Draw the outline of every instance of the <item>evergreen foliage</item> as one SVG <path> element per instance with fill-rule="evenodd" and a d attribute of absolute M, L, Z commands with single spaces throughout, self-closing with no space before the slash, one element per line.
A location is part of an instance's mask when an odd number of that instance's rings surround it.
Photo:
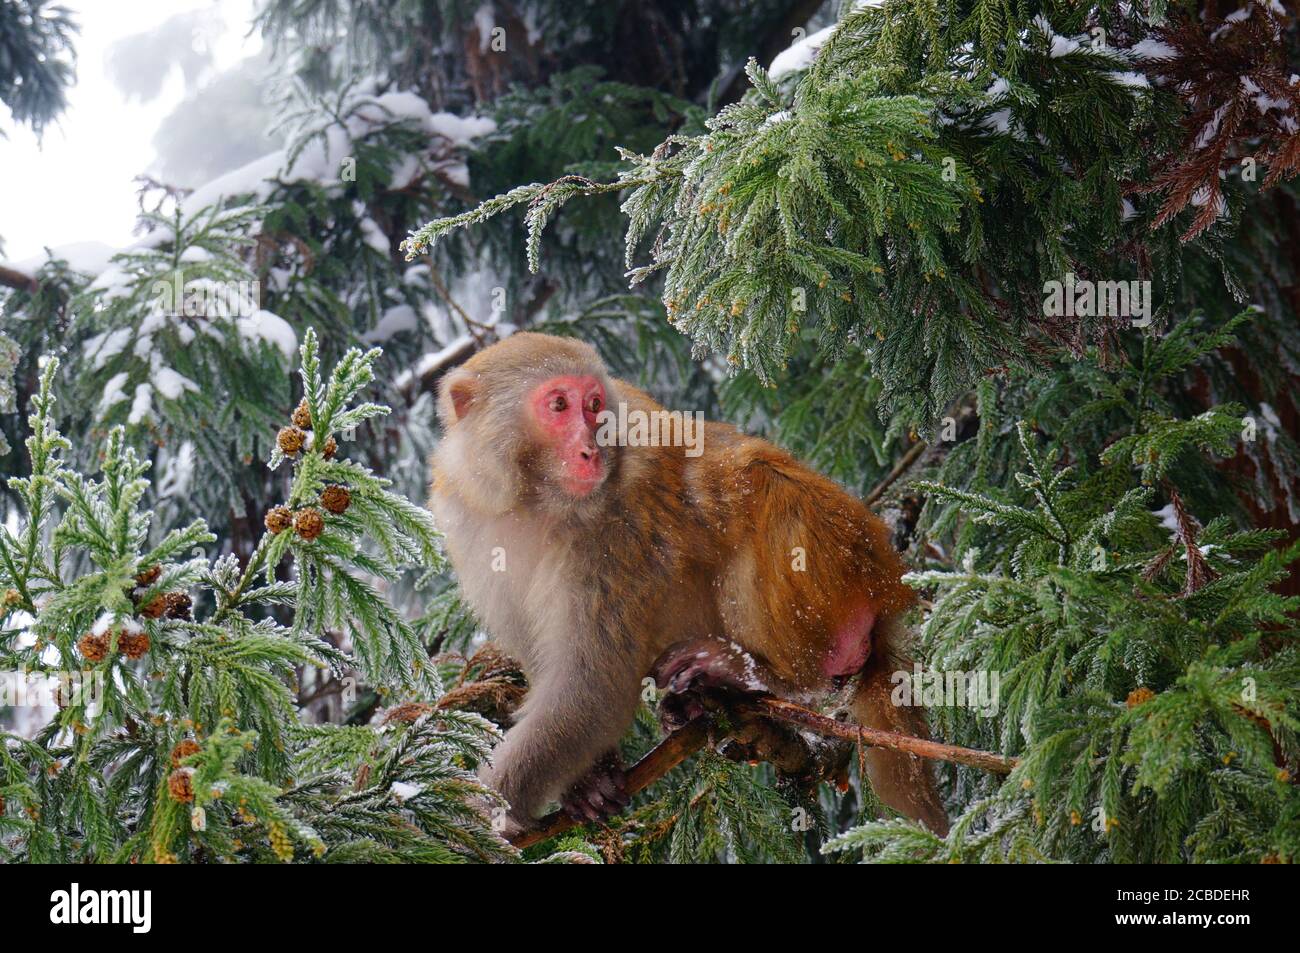
<path fill-rule="evenodd" d="M 58 361 L 47 360 L 30 419 L 29 476 L 10 480 L 26 511 L 16 533 L 0 528 L 0 582 L 5 588 L 0 657 L 6 670 L 64 675 L 54 686 L 60 713 L 34 739 L 2 736 L 0 848 L 8 858 L 32 861 L 463 861 L 509 859 L 514 853 L 490 828 L 476 801 L 491 796 L 472 776 L 498 732 L 483 718 L 414 700 L 393 709 L 382 726 L 300 723 L 293 688 L 300 666 L 410 699 L 437 698 L 438 673 L 419 662 L 420 639 L 371 582 L 441 565 L 429 513 L 394 494 L 368 469 L 325 449 L 344 431 L 386 409 L 356 398 L 371 381 L 378 352 L 349 351 L 326 378 L 321 372 L 315 334 L 309 331 L 302 346 L 302 375 L 310 426 L 309 443 L 296 450 L 287 507 L 292 525 L 269 527 L 245 566 L 233 555 L 210 561 L 201 548 L 216 540 L 200 519 L 149 544 L 151 514 L 141 508 L 148 468 L 115 426 L 104 443 L 100 480 L 89 479 L 65 465 L 69 443 L 54 427 L 52 385 Z M 313 531 L 302 516 L 330 508 L 329 490 L 343 487 L 348 503 Z M 282 580 L 276 570 L 292 554 L 296 579 Z M 284 462 L 283 441 L 272 453 L 272 467 Z"/>
<path fill-rule="evenodd" d="M 953 779 L 974 798 L 945 844 L 890 823 L 870 824 L 834 842 L 834 849 L 860 847 L 888 859 L 997 860 L 1004 856 L 1096 862 L 1236 862 L 1295 856 L 1298 803 L 1285 752 L 1294 750 L 1299 681 L 1293 616 L 1298 600 L 1271 591 L 1300 555 L 1300 547 L 1268 548 L 1276 533 L 1233 530 L 1226 517 L 1197 528 L 1174 496 L 1178 528 L 1171 539 L 1148 507 L 1156 491 L 1149 485 L 1172 458 L 1198 450 L 1221 424 L 1238 425 L 1225 407 L 1198 420 L 1147 420 L 1142 431 L 1114 444 L 1090 480 L 1059 466 L 1056 451 L 1041 449 L 1025 423 L 1017 431 L 1028 469 L 1016 476 L 1026 503 L 929 484 L 924 488 L 938 500 L 962 507 L 981 531 L 955 554 L 959 568 L 915 573 L 910 581 L 936 593 L 921 636 L 936 670 L 1003 672 L 1000 709 L 994 718 L 979 718 L 968 707 L 936 707 L 943 736 L 1020 756 L 1020 765 L 1001 786 L 971 775 Z M 1143 481 L 1131 486 L 1135 455 Z"/>
<path fill-rule="evenodd" d="M 66 90 L 73 82 L 75 67 L 73 36 L 78 29 L 69 9 L 45 0 L 14 0 L 0 7 L 0 102 L 6 104 L 15 123 L 30 125 L 38 134 L 66 108 Z"/>

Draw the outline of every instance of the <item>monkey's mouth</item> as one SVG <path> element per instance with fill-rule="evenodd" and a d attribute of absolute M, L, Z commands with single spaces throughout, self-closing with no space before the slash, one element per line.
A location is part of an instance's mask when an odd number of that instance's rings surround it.
<path fill-rule="evenodd" d="M 569 495 L 576 498 L 585 498 L 603 483 L 607 474 L 603 458 L 598 455 L 588 460 L 581 460 L 564 468 L 560 481 L 561 488 Z"/>

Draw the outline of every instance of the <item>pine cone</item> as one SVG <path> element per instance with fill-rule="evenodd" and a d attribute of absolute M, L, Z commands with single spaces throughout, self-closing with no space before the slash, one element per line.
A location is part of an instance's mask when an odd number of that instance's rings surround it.
<path fill-rule="evenodd" d="M 21 594 L 17 589 L 6 589 L 0 602 L 0 607 L 7 608 L 17 605 L 21 602 L 22 598 Z"/>
<path fill-rule="evenodd" d="M 264 523 L 267 530 L 276 535 L 290 528 L 293 523 L 293 515 L 291 510 L 284 506 L 276 506 L 265 514 Z"/>
<path fill-rule="evenodd" d="M 333 436 L 327 438 L 322 450 L 324 459 L 329 460 L 333 459 L 337 452 L 338 447 L 337 442 Z"/>
<path fill-rule="evenodd" d="M 78 650 L 87 661 L 94 663 L 100 662 L 107 657 L 109 641 L 105 635 L 97 635 L 93 633 L 87 633 L 77 643 Z"/>
<path fill-rule="evenodd" d="M 350 493 L 346 487 L 339 485 L 333 485 L 328 487 L 322 492 L 321 499 L 322 506 L 331 513 L 337 515 L 344 513 L 350 505 Z"/>
<path fill-rule="evenodd" d="M 175 769 L 181 767 L 181 762 L 186 758 L 200 751 L 201 747 L 196 741 L 189 739 L 184 739 L 173 748 L 170 758 L 172 768 Z"/>
<path fill-rule="evenodd" d="M 324 521 L 319 511 L 313 508 L 306 508 L 297 512 L 294 518 L 294 527 L 301 538 L 308 541 L 313 540 L 320 536 L 324 528 Z"/>
<path fill-rule="evenodd" d="M 128 659 L 136 660 L 142 657 L 151 648 L 151 641 L 149 635 L 144 632 L 133 633 L 124 630 L 119 633 L 118 646 Z"/>
<path fill-rule="evenodd" d="M 1133 709 L 1142 705 L 1154 698 L 1156 693 L 1146 686 L 1140 686 L 1129 693 L 1126 700 L 1126 708 Z"/>
<path fill-rule="evenodd" d="M 188 593 L 181 591 L 177 591 L 166 594 L 166 613 L 169 618 L 187 620 L 191 619 L 192 600 Z"/>
<path fill-rule="evenodd" d="M 139 610 L 141 615 L 150 619 L 156 619 L 162 616 L 167 609 L 168 601 L 168 594 L 160 594 L 152 599 L 143 607 Z"/>
<path fill-rule="evenodd" d="M 297 427 L 290 426 L 280 430 L 277 437 L 278 446 L 285 455 L 292 456 L 301 451 L 305 443 L 306 437 L 305 433 Z"/>
<path fill-rule="evenodd" d="M 168 782 L 168 788 L 172 798 L 176 801 L 182 803 L 192 803 L 194 799 L 192 780 L 193 769 L 183 768 L 178 768 L 169 775 Z"/>
<path fill-rule="evenodd" d="M 5 816 L 6 810 L 6 803 L 4 797 L 0 795 L 0 817 Z"/>
<path fill-rule="evenodd" d="M 291 416 L 292 423 L 297 427 L 303 430 L 311 429 L 311 420 L 310 413 L 306 399 L 304 398 L 293 412 Z"/>
<path fill-rule="evenodd" d="M 138 587 L 147 587 L 153 584 L 160 576 L 162 572 L 162 567 L 156 564 L 143 570 L 135 576 L 135 581 Z"/>

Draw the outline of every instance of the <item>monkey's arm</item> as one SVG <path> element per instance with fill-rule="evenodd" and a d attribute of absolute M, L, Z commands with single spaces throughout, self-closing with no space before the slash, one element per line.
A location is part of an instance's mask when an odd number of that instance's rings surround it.
<path fill-rule="evenodd" d="M 530 688 L 517 722 L 493 753 L 491 766 L 483 779 L 502 794 L 510 804 L 510 820 L 527 827 L 549 803 L 560 797 L 577 781 L 590 773 L 596 762 L 615 750 L 619 739 L 631 723 L 639 703 L 639 671 L 624 660 L 599 651 L 604 641 L 597 636 L 571 639 L 581 645 L 569 647 L 568 657 L 559 652 Z"/>

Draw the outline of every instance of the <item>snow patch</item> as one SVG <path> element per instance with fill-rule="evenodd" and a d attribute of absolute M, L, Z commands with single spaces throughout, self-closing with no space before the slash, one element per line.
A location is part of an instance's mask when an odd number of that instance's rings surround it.
<path fill-rule="evenodd" d="M 102 242 L 92 241 L 70 243 L 45 249 L 44 253 L 15 262 L 4 263 L 6 267 L 32 278 L 47 264 L 55 260 L 65 261 L 71 270 L 87 275 L 97 275 L 107 267 L 110 259 L 117 251 Z"/>
<path fill-rule="evenodd" d="M 416 330 L 418 326 L 418 317 L 414 308 L 406 304 L 400 304 L 386 309 L 380 320 L 373 329 L 362 336 L 367 343 L 377 343 L 385 341 L 399 333 Z"/>
<path fill-rule="evenodd" d="M 93 367 L 97 370 L 101 368 L 110 360 L 125 349 L 127 344 L 130 340 L 133 332 L 130 327 L 124 327 L 94 335 L 83 342 L 83 353 L 87 356 L 93 355 Z"/>
<path fill-rule="evenodd" d="M 833 24 L 806 36 L 793 44 L 774 58 L 769 67 L 768 72 L 771 79 L 777 80 L 789 74 L 806 68 L 811 64 L 822 47 L 839 24 Z"/>
<path fill-rule="evenodd" d="M 390 790 L 393 795 L 399 803 L 403 803 L 419 794 L 424 790 L 422 786 L 399 781 L 392 784 Z"/>
<path fill-rule="evenodd" d="M 1150 61 L 1171 60 L 1177 57 L 1177 50 L 1169 44 L 1153 38 L 1148 37 L 1135 44 L 1129 49 L 1130 53 L 1138 59 L 1144 61 Z"/>
<path fill-rule="evenodd" d="M 491 3 L 483 3 L 476 10 L 473 16 L 473 20 L 479 35 L 479 54 L 487 54 L 492 37 L 492 33 L 496 26 L 493 7 Z"/>
<path fill-rule="evenodd" d="M 124 388 L 129 376 L 127 372 L 123 371 L 113 375 L 106 383 L 98 408 L 99 413 L 101 417 L 112 407 L 127 398 Z"/>
<path fill-rule="evenodd" d="M 152 402 L 153 388 L 148 382 L 137 385 L 131 409 L 128 418 L 128 423 L 136 426 L 152 415 Z"/>
<path fill-rule="evenodd" d="M 188 493 L 193 482 L 193 476 L 195 469 L 195 444 L 187 440 L 182 443 L 176 453 L 168 461 L 157 487 L 158 495 L 163 498 L 184 496 Z"/>
<path fill-rule="evenodd" d="M 122 631 L 129 634 L 137 634 L 144 631 L 143 626 L 134 619 L 128 616 L 119 618 L 114 612 L 105 612 L 100 615 L 92 626 L 91 633 L 97 636 L 105 635 L 115 626 L 119 626 Z"/>
<path fill-rule="evenodd" d="M 1176 536 L 1179 528 L 1173 504 L 1170 502 L 1160 509 L 1152 511 L 1153 515 L 1159 518 L 1161 525 L 1171 532 L 1171 536 Z"/>
<path fill-rule="evenodd" d="M 296 335 L 291 325 L 281 317 L 265 309 L 258 309 L 250 316 L 238 319 L 236 323 L 241 336 L 248 340 L 264 341 L 277 347 L 291 363 L 298 347 Z"/>
<path fill-rule="evenodd" d="M 1107 77 L 1113 82 L 1121 86 L 1138 89 L 1150 89 L 1150 84 L 1144 74 L 1131 71 L 1114 71 L 1108 73 Z"/>
<path fill-rule="evenodd" d="M 151 381 L 161 396 L 169 400 L 178 400 L 185 391 L 198 392 L 200 388 L 193 381 L 169 367 L 163 366 L 156 366 L 151 373 Z M 139 389 L 137 389 L 137 400 L 139 397 Z M 143 387 L 148 385 L 139 385 Z"/>

